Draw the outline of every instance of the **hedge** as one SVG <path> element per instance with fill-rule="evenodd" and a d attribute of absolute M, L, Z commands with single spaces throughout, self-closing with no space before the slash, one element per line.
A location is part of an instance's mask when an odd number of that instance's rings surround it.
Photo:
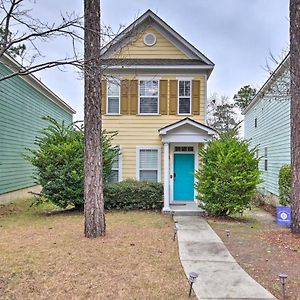
<path fill-rule="evenodd" d="M 291 169 L 290 165 L 286 164 L 285 164 L 280 168 L 278 180 L 279 194 L 279 203 L 283 205 L 287 205 L 290 204 L 291 183 Z"/>
<path fill-rule="evenodd" d="M 106 184 L 104 188 L 105 208 L 106 210 L 119 209 L 129 210 L 132 209 L 161 209 L 163 205 L 163 185 L 160 183 L 155 183 L 143 182 L 132 180 L 125 180 L 121 182 Z"/>

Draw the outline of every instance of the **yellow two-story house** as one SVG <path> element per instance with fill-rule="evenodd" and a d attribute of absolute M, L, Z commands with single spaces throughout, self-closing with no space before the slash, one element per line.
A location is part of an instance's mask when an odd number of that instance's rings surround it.
<path fill-rule="evenodd" d="M 206 125 L 207 81 L 214 67 L 213 63 L 204 55 L 149 9 L 122 32 L 111 42 L 103 48 L 102 53 L 105 80 L 102 81 L 102 103 L 101 112 L 103 116 L 103 128 L 110 131 L 119 131 L 113 143 L 120 147 L 120 155 L 113 168 L 115 182 L 130 178 L 164 183 L 164 206 L 163 211 L 168 212 L 172 203 L 178 203 L 196 201 L 196 197 L 194 172 L 199 168 L 199 159 L 198 150 L 215 134 L 214 130 Z"/>

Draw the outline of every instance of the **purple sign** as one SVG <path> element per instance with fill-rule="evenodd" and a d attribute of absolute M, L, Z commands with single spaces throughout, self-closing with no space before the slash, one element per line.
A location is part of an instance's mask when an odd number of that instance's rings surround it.
<path fill-rule="evenodd" d="M 291 208 L 286 206 L 277 206 L 277 224 L 283 226 L 290 226 L 291 222 Z"/>

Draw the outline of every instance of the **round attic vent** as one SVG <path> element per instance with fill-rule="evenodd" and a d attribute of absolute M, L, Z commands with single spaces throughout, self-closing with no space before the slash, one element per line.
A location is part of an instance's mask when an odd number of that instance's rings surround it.
<path fill-rule="evenodd" d="M 156 42 L 156 36 L 152 33 L 148 33 L 144 35 L 144 41 L 145 45 L 149 46 L 153 46 Z"/>

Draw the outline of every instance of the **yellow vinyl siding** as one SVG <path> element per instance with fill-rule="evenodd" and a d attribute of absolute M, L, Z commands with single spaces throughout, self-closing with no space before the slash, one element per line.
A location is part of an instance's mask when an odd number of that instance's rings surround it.
<path fill-rule="evenodd" d="M 189 59 L 186 55 L 177 48 L 169 41 L 153 28 L 149 28 L 142 32 L 131 42 L 125 46 L 113 56 L 113 58 L 142 59 L 142 58 L 149 59 Z M 151 46 L 145 45 L 143 40 L 145 34 L 150 32 L 156 34 L 156 41 L 155 45 Z"/>
<path fill-rule="evenodd" d="M 136 178 L 136 146 L 161 146 L 161 164 L 162 168 L 161 172 L 162 176 L 161 180 L 163 180 L 163 145 L 160 138 L 158 130 L 163 127 L 185 118 L 185 116 L 175 115 L 154 115 L 150 116 L 140 115 L 126 114 L 115 116 L 103 115 L 103 128 L 109 131 L 118 131 L 118 135 L 114 139 L 113 144 L 122 146 L 122 175 L 123 179 L 132 178 Z M 200 114 L 188 116 L 195 120 L 204 124 L 205 122 L 205 97 L 206 93 L 205 90 L 206 84 L 204 76 L 193 76 L 191 79 L 200 81 Z M 169 105 L 170 93 L 169 89 L 170 85 L 170 80 L 176 80 L 176 76 L 161 76 L 160 79 L 168 81 L 168 91 L 167 95 L 168 101 L 168 112 L 169 110 Z M 124 77 L 123 79 L 131 80 L 134 77 Z M 130 103 L 130 93 L 128 93 L 127 101 Z"/>
<path fill-rule="evenodd" d="M 161 172 L 162 176 L 161 180 L 163 180 L 163 146 L 158 131 L 161 128 L 177 121 L 183 118 L 182 116 L 172 116 L 168 115 L 160 116 L 139 116 L 126 115 L 122 116 L 104 116 L 103 121 L 103 127 L 109 131 L 118 131 L 118 135 L 114 139 L 113 144 L 117 145 L 121 145 L 122 151 L 122 175 L 123 179 L 136 178 L 136 146 L 161 146 L 161 164 L 162 168 Z M 196 116 L 192 119 L 204 123 L 204 118 L 200 116 Z"/>

